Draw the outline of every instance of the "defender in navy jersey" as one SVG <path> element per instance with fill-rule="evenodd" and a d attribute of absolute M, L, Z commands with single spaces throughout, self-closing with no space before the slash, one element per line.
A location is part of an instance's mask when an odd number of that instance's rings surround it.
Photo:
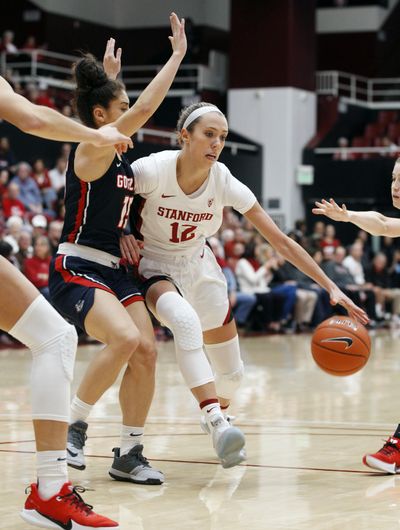
<path fill-rule="evenodd" d="M 156 354 L 153 327 L 139 288 L 120 262 L 119 238 L 127 222 L 133 198 L 134 186 L 132 170 L 124 157 L 117 156 L 114 148 L 97 148 L 87 143 L 80 143 L 71 154 L 67 176 L 65 208 L 65 223 L 57 255 L 51 265 L 49 288 L 53 304 L 66 319 L 81 327 L 105 346 L 92 361 L 72 402 L 67 452 L 68 464 L 78 469 L 85 469 L 83 449 L 88 425 L 86 421 L 92 407 L 102 395 L 115 381 L 121 369 L 126 366 L 119 393 L 123 418 L 120 447 L 114 449 L 114 459 L 109 473 L 113 479 L 143 484 L 161 484 L 164 480 L 163 473 L 152 468 L 142 454 L 143 447 L 141 440 L 148 411 L 153 397 Z M 122 133 L 132 136 L 149 118 L 158 107 L 167 93 L 186 51 L 186 40 L 183 22 L 173 13 L 170 18 L 173 36 L 169 37 L 173 51 L 170 59 L 140 96 L 133 107 L 129 108 L 129 99 L 121 82 L 108 77 L 103 67 L 90 55 L 85 56 L 75 64 L 75 76 L 77 83 L 75 102 L 81 122 L 96 129 L 112 122 Z M 114 58 L 114 45 L 112 42 L 112 60 L 120 66 L 120 51 Z"/>
<path fill-rule="evenodd" d="M 119 239 L 128 221 L 130 209 L 134 195 L 134 178 L 130 163 L 124 155 L 120 156 L 116 155 L 106 173 L 99 179 L 88 182 L 81 180 L 74 172 L 75 153 L 76 149 L 73 149 L 70 154 L 66 178 L 65 203 L 65 216 L 64 225 L 60 242 L 65 242 L 83 245 L 120 256 Z"/>

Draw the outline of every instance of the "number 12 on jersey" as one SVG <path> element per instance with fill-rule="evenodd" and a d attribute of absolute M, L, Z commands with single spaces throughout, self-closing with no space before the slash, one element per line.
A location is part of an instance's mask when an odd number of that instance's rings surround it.
<path fill-rule="evenodd" d="M 195 225 L 191 225 L 183 224 L 181 231 L 179 235 L 179 228 L 180 226 L 178 222 L 174 222 L 176 223 L 171 223 L 171 227 L 172 231 L 171 237 L 169 241 L 174 243 L 178 243 L 190 240 L 195 237 L 195 232 L 194 232 L 197 227 Z"/>

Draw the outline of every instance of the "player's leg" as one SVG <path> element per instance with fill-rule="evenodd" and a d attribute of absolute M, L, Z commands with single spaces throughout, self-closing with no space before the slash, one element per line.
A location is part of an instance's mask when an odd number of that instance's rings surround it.
<path fill-rule="evenodd" d="M 141 331 L 140 344 L 129 360 L 121 383 L 119 395 L 123 422 L 121 430 L 121 437 L 120 446 L 114 449 L 114 460 L 109 472 L 110 476 L 114 479 L 142 484 L 162 484 L 165 476 L 158 470 L 152 468 L 143 454 L 143 444 L 144 426 L 153 397 L 155 384 L 156 350 L 153 327 L 148 311 L 142 301 L 138 301 L 129 305 L 126 309 L 135 325 Z"/>
<path fill-rule="evenodd" d="M 158 319 L 172 331 L 174 338 L 177 362 L 186 383 L 196 399 L 206 419 L 209 429 L 213 436 L 213 441 L 217 454 L 221 460 L 223 467 L 232 467 L 244 460 L 244 455 L 240 453 L 244 443 L 244 437 L 238 429 L 231 427 L 222 414 L 216 391 L 212 370 L 203 349 L 203 342 L 201 324 L 197 314 L 189 302 L 182 297 L 171 282 L 162 279 L 150 286 L 146 295 L 146 301 L 149 308 Z"/>
<path fill-rule="evenodd" d="M 140 334 L 138 329 L 133 323 L 127 311 L 114 294 L 100 289 L 94 289 L 94 295 L 93 304 L 88 311 L 84 319 L 85 332 L 106 346 L 98 352 L 89 365 L 79 386 L 71 405 L 71 423 L 68 434 L 67 459 L 70 466 L 83 470 L 85 466 L 85 462 L 83 448 L 86 440 L 87 420 L 93 406 L 108 388 L 114 383 L 122 368 L 128 361 L 140 342 Z"/>
<path fill-rule="evenodd" d="M 118 528 L 117 523 L 88 510 L 83 500 L 74 493 L 68 479 L 66 463 L 66 441 L 69 413 L 70 385 L 76 347 L 76 334 L 74 328 L 65 322 L 27 279 L 5 259 L 0 257 L 0 327 L 30 348 L 33 355 L 31 382 L 32 405 L 37 453 L 37 466 L 38 484 L 32 484 L 30 493 L 21 514 L 25 521 L 36 526 L 47 525 L 50 520 L 63 522 L 70 519 L 80 525 L 82 529 L 102 526 L 106 528 Z M 76 498 L 75 506 L 70 502 Z"/>

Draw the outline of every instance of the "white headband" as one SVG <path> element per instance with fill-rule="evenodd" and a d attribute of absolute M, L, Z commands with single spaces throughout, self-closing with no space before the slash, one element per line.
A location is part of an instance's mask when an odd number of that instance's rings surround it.
<path fill-rule="evenodd" d="M 182 129 L 187 129 L 188 126 L 195 120 L 199 117 L 209 112 L 218 112 L 222 114 L 224 114 L 215 106 L 203 106 L 196 109 L 192 112 L 189 115 L 186 119 L 182 127 Z"/>

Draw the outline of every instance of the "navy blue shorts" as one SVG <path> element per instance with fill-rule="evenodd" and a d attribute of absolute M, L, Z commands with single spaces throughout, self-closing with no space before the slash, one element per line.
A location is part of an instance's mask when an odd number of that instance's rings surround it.
<path fill-rule="evenodd" d="M 94 302 L 95 289 L 100 289 L 112 294 L 126 307 L 137 301 L 144 301 L 141 290 L 132 275 L 128 273 L 124 267 L 116 269 L 77 257 L 62 255 L 57 254 L 51 261 L 50 268 L 49 286 L 51 302 L 60 314 L 69 322 L 85 330 L 84 323 L 86 317 Z"/>

